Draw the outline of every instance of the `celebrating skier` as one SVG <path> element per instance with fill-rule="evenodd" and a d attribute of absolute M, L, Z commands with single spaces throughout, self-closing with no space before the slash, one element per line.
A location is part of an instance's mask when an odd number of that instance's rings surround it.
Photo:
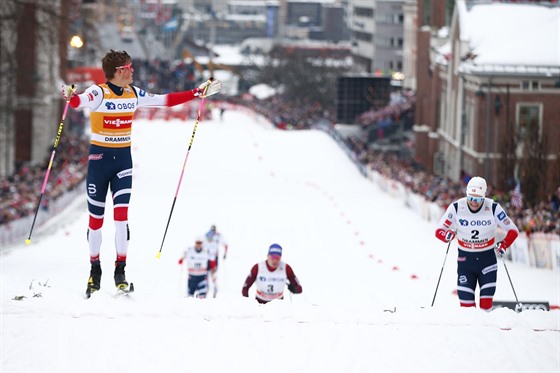
<path fill-rule="evenodd" d="M 456 235 L 458 242 L 458 278 L 457 287 L 459 300 L 462 307 L 475 307 L 475 290 L 478 282 L 480 290 L 480 308 L 486 310 L 492 310 L 493 297 L 496 289 L 497 271 L 497 261 L 494 249 L 501 255 L 510 247 L 519 234 L 517 228 L 500 205 L 489 198 L 485 198 L 487 186 L 485 179 L 478 177 L 473 177 L 467 185 L 466 196 L 449 205 L 436 230 L 436 237 L 444 242 L 449 243 Z M 506 232 L 505 238 L 501 241 L 496 243 L 495 238 L 497 226 Z"/>
<path fill-rule="evenodd" d="M 179 259 L 178 264 L 182 266 L 186 259 L 188 271 L 187 296 L 190 297 L 206 298 L 208 290 L 208 272 L 212 265 L 210 259 L 208 249 L 204 246 L 202 237 L 197 237 L 195 241 L 195 245 L 188 247 L 183 256 Z"/>
<path fill-rule="evenodd" d="M 249 297 L 248 293 L 251 286 L 256 282 L 256 299 L 259 303 L 264 304 L 276 299 L 283 299 L 283 292 L 288 281 L 288 290 L 294 294 L 298 294 L 302 293 L 302 287 L 291 266 L 281 260 L 282 252 L 282 247 L 278 244 L 272 244 L 269 248 L 266 261 L 260 262 L 253 266 L 248 277 L 247 277 L 243 286 L 242 293 L 243 297 Z"/>
<path fill-rule="evenodd" d="M 134 113 L 137 108 L 144 106 L 174 106 L 204 96 L 208 96 L 218 93 L 221 88 L 221 81 L 211 79 L 191 91 L 177 92 L 161 95 L 149 93 L 132 85 L 134 71 L 131 57 L 124 51 L 111 50 L 102 58 L 102 66 L 107 82 L 103 84 L 89 86 L 82 94 L 74 95 L 70 86 L 63 86 L 63 95 L 66 99 L 71 95 L 70 106 L 74 108 L 82 108 L 86 107 L 90 109 L 91 135 L 87 177 L 87 197 L 89 214 L 88 237 L 91 268 L 86 291 L 87 296 L 100 289 L 101 274 L 100 255 L 106 196 L 109 188 L 111 189 L 114 208 L 113 212 L 116 227 L 115 240 L 116 257 L 114 276 L 115 285 L 120 289 L 127 290 L 128 286 L 125 275 L 125 269 L 130 236 L 128 224 L 128 208 L 131 195 L 132 177 L 131 138 Z"/>

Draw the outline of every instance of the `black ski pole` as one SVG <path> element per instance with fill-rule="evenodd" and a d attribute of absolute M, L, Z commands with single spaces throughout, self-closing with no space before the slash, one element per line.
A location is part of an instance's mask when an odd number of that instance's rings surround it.
<path fill-rule="evenodd" d="M 45 190 L 52 166 L 53 162 L 60 139 L 62 134 L 64 123 L 72 94 L 74 91 L 74 85 L 71 86 L 71 91 L 68 95 L 63 113 L 61 120 L 54 143 L 53 148 L 48 166 L 42 186 L 40 195 L 38 200 L 28 238 L 24 241 L 28 246 L 31 242 L 31 238 L 34 227 L 38 213 Z"/>
<path fill-rule="evenodd" d="M 440 282 L 443 272 L 447 257 L 448 253 L 452 240 L 450 240 L 446 251 L 444 260 L 439 277 L 436 287 L 432 302 L 431 306 L 433 307 L 435 302 L 436 297 Z"/>
<path fill-rule="evenodd" d="M 516 311 L 521 308 L 521 305 L 519 301 L 513 284 L 507 267 L 505 260 L 502 254 L 500 254 L 500 256 L 502 259 L 503 264 L 511 286 L 515 297 L 516 303 L 516 308 L 515 306 Z"/>
<path fill-rule="evenodd" d="M 206 91 L 209 86 L 205 86 L 201 101 L 199 107 L 197 116 L 192 133 L 187 151 L 184 161 L 183 166 L 178 183 L 175 194 L 172 204 L 163 236 L 160 248 L 156 256 L 156 258 L 160 259 L 166 236 L 172 216 L 175 205 L 182 181 L 186 167 L 188 158 L 194 139 L 196 132 L 201 116 L 202 109 L 205 101 L 206 95 Z"/>

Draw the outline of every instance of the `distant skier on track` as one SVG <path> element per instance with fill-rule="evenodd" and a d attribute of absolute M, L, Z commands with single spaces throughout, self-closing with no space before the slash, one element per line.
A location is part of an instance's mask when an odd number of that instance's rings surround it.
<path fill-rule="evenodd" d="M 206 298 L 208 291 L 208 272 L 211 267 L 210 256 L 207 248 L 204 246 L 202 237 L 197 237 L 195 241 L 195 245 L 188 247 L 183 256 L 179 259 L 178 264 L 182 266 L 186 259 L 188 271 L 187 296 L 189 297 Z"/>
<path fill-rule="evenodd" d="M 273 244 L 269 246 L 267 260 L 256 264 L 252 268 L 249 275 L 246 279 L 242 291 L 242 296 L 248 297 L 250 288 L 256 281 L 256 299 L 259 303 L 264 304 L 276 299 L 283 299 L 285 287 L 288 281 L 288 290 L 294 294 L 298 294 L 302 293 L 302 287 L 290 265 L 281 261 L 282 251 L 282 247 L 278 244 Z"/>
<path fill-rule="evenodd" d="M 74 95 L 70 86 L 62 86 L 62 93 L 65 98 L 71 95 L 70 106 L 74 108 L 90 108 L 91 144 L 89 154 L 87 178 L 86 183 L 89 215 L 88 236 L 91 268 L 86 291 L 87 296 L 100 289 L 101 274 L 100 251 L 102 236 L 101 230 L 104 218 L 106 194 L 111 189 L 114 208 L 116 258 L 114 277 L 115 284 L 118 289 L 127 290 L 128 286 L 125 275 L 125 270 L 128 247 L 130 237 L 128 223 L 128 208 L 131 195 L 132 179 L 131 139 L 133 117 L 137 107 L 148 106 L 173 106 L 187 102 L 203 95 L 208 96 L 218 93 L 222 83 L 218 80 L 210 80 L 189 91 L 160 95 L 149 93 L 132 85 L 134 71 L 131 57 L 124 51 L 111 50 L 102 58 L 102 66 L 107 82 L 103 84 L 89 86 L 82 94 Z"/>
<path fill-rule="evenodd" d="M 216 225 L 212 225 L 209 230 L 205 235 L 205 239 L 204 246 L 208 249 L 212 266 L 210 270 L 210 278 L 212 282 L 213 293 L 213 297 L 216 297 L 218 291 L 217 280 L 217 275 L 220 253 L 220 249 L 223 247 L 224 252 L 223 259 L 226 259 L 228 250 L 228 245 L 221 233 L 216 230 Z"/>
<path fill-rule="evenodd" d="M 444 242 L 448 243 L 456 236 L 458 240 L 458 295 L 461 307 L 475 307 L 475 290 L 478 282 L 480 290 L 480 309 L 491 310 L 496 287 L 497 275 L 497 261 L 495 251 L 501 255 L 512 245 L 519 233 L 518 229 L 500 205 L 489 198 L 485 198 L 487 186 L 485 179 L 478 177 L 473 177 L 467 185 L 466 196 L 449 205 L 436 230 L 436 237 Z M 496 244 L 495 239 L 496 230 L 498 226 L 506 232 L 505 238 Z"/>

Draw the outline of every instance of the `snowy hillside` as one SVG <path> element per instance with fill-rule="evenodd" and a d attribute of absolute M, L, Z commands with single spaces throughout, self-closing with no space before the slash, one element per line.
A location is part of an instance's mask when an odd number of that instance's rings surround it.
<path fill-rule="evenodd" d="M 226 111 L 224 118 L 200 122 L 161 257 L 156 259 L 194 122 L 137 121 L 133 134 L 134 179 L 130 211 L 131 240 L 126 277 L 137 287 L 133 296 L 116 298 L 112 276 L 115 257 L 111 203 L 108 199 L 101 256 L 103 270 L 102 289 L 89 300 L 83 298 L 89 271 L 89 258 L 86 240 L 87 214 L 84 195 L 49 227 L 36 230 L 32 243 L 1 249 L 1 372 L 190 372 L 223 371 L 239 372 L 448 371 L 560 371 L 560 312 L 525 311 L 519 314 L 503 309 L 487 313 L 474 309 L 460 309 L 455 295 L 456 249 L 452 244 L 434 308 L 429 308 L 447 247 L 433 236 L 434 227 L 363 178 L 334 141 L 321 131 L 284 132 L 275 129 L 263 119 L 242 112 Z M 186 273 L 176 262 L 195 236 L 205 232 L 215 223 L 230 245 L 228 257 L 220 262 L 218 298 L 205 300 L 184 299 Z M 303 293 L 263 306 L 240 295 L 243 282 L 253 264 L 265 258 L 268 246 L 275 241 L 284 247 L 283 259 L 293 267 L 303 286 Z M 558 271 L 539 270 L 508 262 L 508 267 L 520 299 L 560 304 L 560 279 Z M 498 275 L 496 300 L 515 300 L 501 262 Z"/>

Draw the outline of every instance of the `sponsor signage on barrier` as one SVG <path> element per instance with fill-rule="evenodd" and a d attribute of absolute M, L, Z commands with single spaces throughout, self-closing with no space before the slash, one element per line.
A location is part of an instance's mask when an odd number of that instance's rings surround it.
<path fill-rule="evenodd" d="M 518 307 L 518 303 L 509 301 L 493 301 L 493 309 L 502 308 L 508 308 L 519 312 L 527 310 L 538 310 L 549 311 L 550 309 L 549 302 L 531 301 L 524 302 L 520 302 Z"/>

